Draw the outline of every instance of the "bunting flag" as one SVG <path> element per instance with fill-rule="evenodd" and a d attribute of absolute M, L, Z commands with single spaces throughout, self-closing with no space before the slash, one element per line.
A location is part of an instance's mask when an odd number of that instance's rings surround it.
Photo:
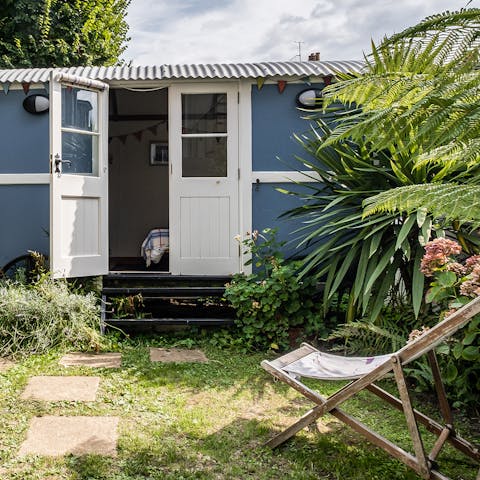
<path fill-rule="evenodd" d="M 136 138 L 140 143 L 146 132 L 150 132 L 154 135 L 157 135 L 159 125 L 166 123 L 164 119 L 158 123 L 145 128 L 140 130 L 136 130 L 136 131 L 123 134 L 109 136 L 109 143 L 115 139 L 119 139 L 124 145 L 128 137 L 132 136 Z"/>
<path fill-rule="evenodd" d="M 3 90 L 5 95 L 7 95 L 9 91 L 11 83 L 12 82 L 6 82 L 2 84 Z"/>
<path fill-rule="evenodd" d="M 22 87 L 25 94 L 26 95 L 27 95 L 30 89 L 30 83 L 28 82 L 22 82 Z"/>
<path fill-rule="evenodd" d="M 301 81 L 303 81 L 306 85 L 311 86 L 311 84 L 310 77 L 306 76 L 302 78 L 301 77 Z"/>
<path fill-rule="evenodd" d="M 43 84 L 43 88 L 48 92 L 49 92 L 49 84 L 48 82 L 44 82 Z"/>
<path fill-rule="evenodd" d="M 258 77 L 256 80 L 257 88 L 259 90 L 261 90 L 265 82 L 266 78 L 262 77 Z"/>
<path fill-rule="evenodd" d="M 277 83 L 278 88 L 279 92 L 279 93 L 283 93 L 284 89 L 285 90 L 287 82 L 284 80 L 279 80 Z"/>
<path fill-rule="evenodd" d="M 329 76 L 324 76 L 323 78 L 325 86 L 327 86 L 331 84 L 332 80 L 332 75 L 327 75 Z"/>

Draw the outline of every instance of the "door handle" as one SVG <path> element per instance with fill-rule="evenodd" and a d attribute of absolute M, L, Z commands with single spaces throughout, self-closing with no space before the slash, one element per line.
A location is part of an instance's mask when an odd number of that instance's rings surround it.
<path fill-rule="evenodd" d="M 61 174 L 60 165 L 64 163 L 71 165 L 72 162 L 69 160 L 62 160 L 59 155 L 60 154 L 56 154 L 55 157 L 54 164 L 55 162 L 55 173 L 60 174 Z"/>

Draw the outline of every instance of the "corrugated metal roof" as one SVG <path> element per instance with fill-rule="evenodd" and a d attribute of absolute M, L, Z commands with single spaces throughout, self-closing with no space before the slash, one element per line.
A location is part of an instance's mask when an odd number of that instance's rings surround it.
<path fill-rule="evenodd" d="M 335 75 L 335 73 L 361 72 L 364 66 L 363 62 L 357 61 L 310 61 L 306 62 L 274 62 L 223 64 L 196 64 L 174 65 L 145 66 L 89 67 L 14 69 L 8 70 L 0 69 L 0 83 L 15 82 L 39 83 L 48 82 L 52 71 L 109 82 L 133 80 L 161 80 L 184 79 L 237 79 L 267 77 L 294 77 Z"/>

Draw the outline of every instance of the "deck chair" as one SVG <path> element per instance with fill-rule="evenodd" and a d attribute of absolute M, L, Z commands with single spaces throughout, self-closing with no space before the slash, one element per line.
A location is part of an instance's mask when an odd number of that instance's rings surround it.
<path fill-rule="evenodd" d="M 480 310 L 480 297 L 478 297 L 393 354 L 371 357 L 345 357 L 323 353 L 308 344 L 302 344 L 300 348 L 272 361 L 263 360 L 262 367 L 277 379 L 284 382 L 315 403 L 316 405 L 291 426 L 267 442 L 267 446 L 275 448 L 328 412 L 332 415 L 366 437 L 370 441 L 417 472 L 422 479 L 450 480 L 440 472 L 436 460 L 443 446 L 446 442 L 480 464 L 480 453 L 478 448 L 456 434 L 453 424 L 453 417 L 447 399 L 434 348 L 467 324 Z M 412 442 L 414 454 L 408 452 L 371 429 L 357 419 L 340 409 L 340 405 L 362 390 L 368 390 L 395 408 L 404 412 L 406 423 Z M 432 372 L 441 415 L 443 419 L 442 423 L 437 422 L 412 407 L 403 369 L 407 364 L 426 354 Z M 301 376 L 323 380 L 352 380 L 327 399 L 301 382 Z M 392 372 L 398 388 L 399 399 L 374 383 Z M 418 424 L 422 424 L 427 430 L 437 436 L 436 442 L 430 452 L 426 453 Z M 476 479 L 480 480 L 480 470 Z"/>

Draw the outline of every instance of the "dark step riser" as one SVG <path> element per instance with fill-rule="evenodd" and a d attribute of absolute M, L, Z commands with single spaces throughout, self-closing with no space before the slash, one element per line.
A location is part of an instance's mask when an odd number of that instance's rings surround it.
<path fill-rule="evenodd" d="M 137 287 L 129 288 L 124 287 L 120 288 L 103 287 L 102 294 L 109 296 L 127 296 L 140 294 L 145 297 L 182 298 L 192 298 L 215 297 L 222 297 L 224 293 L 224 288 L 218 288 L 191 287 L 183 288 L 170 288 L 158 287 L 136 288 Z"/>
<path fill-rule="evenodd" d="M 167 275 L 163 276 L 128 275 L 108 276 L 103 278 L 103 284 L 104 288 L 150 288 L 154 287 L 159 288 L 223 288 L 230 279 L 228 277 L 178 276 L 171 276 Z"/>

